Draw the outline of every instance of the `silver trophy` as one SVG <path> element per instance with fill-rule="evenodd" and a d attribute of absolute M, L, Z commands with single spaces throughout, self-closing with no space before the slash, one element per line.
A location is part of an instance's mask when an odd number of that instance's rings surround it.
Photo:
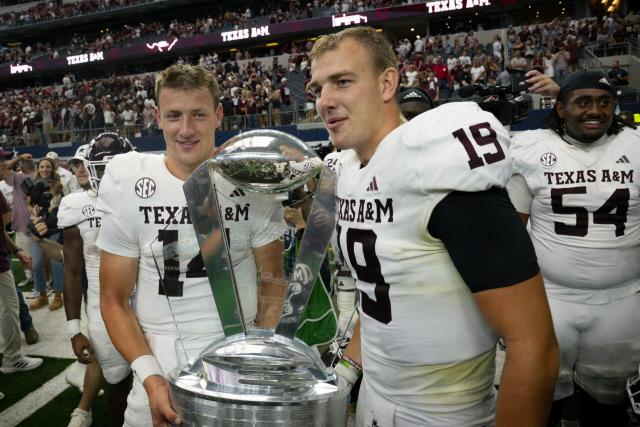
<path fill-rule="evenodd" d="M 172 391 L 172 405 L 181 415 L 184 426 L 198 426 L 346 426 L 349 390 L 338 387 L 333 371 L 326 368 L 316 352 L 295 336 L 335 225 L 335 174 L 322 166 L 322 160 L 300 140 L 286 133 L 268 130 L 246 132 L 224 143 L 225 148 L 213 159 L 207 161 L 194 171 L 183 187 L 213 295 L 225 336 L 209 345 L 199 356 L 174 372 L 169 379 Z M 216 186 L 216 176 L 220 175 L 244 191 L 271 193 L 285 192 L 302 185 L 321 170 L 321 176 L 305 232 L 282 306 L 282 313 L 276 330 L 248 328 L 243 315 L 232 261 L 229 252 L 229 236 L 225 233 Z M 217 251 L 205 250 L 207 240 L 224 238 L 224 248 Z"/>

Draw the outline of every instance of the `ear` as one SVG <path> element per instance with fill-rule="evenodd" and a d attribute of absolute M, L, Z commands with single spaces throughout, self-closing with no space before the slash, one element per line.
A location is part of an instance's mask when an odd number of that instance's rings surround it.
<path fill-rule="evenodd" d="M 221 104 L 222 103 L 218 103 L 215 113 L 216 117 L 216 129 L 220 127 L 223 117 L 223 108 Z"/>
<path fill-rule="evenodd" d="M 384 103 L 388 102 L 396 97 L 397 92 L 399 83 L 399 75 L 398 70 L 392 67 L 387 67 L 381 74 L 379 78 L 380 88 L 380 94 Z"/>
<path fill-rule="evenodd" d="M 157 123 L 159 128 L 162 129 L 161 122 L 161 116 L 160 111 L 158 106 L 154 106 L 154 114 L 156 122 Z"/>
<path fill-rule="evenodd" d="M 564 120 L 565 118 L 565 108 L 564 104 L 560 102 L 556 102 L 555 109 L 556 107 L 556 112 L 558 116 L 559 117 Z"/>

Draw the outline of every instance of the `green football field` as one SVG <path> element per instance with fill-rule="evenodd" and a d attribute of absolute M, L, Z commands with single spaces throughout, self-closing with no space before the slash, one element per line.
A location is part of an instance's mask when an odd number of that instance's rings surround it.
<path fill-rule="evenodd" d="M 16 409 L 21 406 L 21 401 L 31 393 L 37 390 L 50 380 L 63 373 L 66 368 L 73 363 L 74 359 L 63 359 L 44 357 L 43 366 L 28 372 L 8 374 L 0 374 L 0 391 L 5 394 L 4 399 L 0 400 L 0 413 L 16 405 Z M 67 426 L 71 412 L 76 408 L 81 396 L 80 391 L 72 386 L 68 386 L 62 392 L 51 399 L 43 406 L 17 425 L 39 427 L 43 426 L 52 427 Z M 105 397 L 99 396 L 93 406 L 93 426 L 110 426 L 107 411 Z M 5 424 L 0 421 L 0 425 Z"/>

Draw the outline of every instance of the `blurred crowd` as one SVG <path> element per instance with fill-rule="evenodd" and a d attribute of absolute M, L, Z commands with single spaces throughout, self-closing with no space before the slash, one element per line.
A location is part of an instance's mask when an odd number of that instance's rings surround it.
<path fill-rule="evenodd" d="M 55 45 L 47 40 L 21 46 L 9 47 L 0 47 L 0 63 L 27 63 L 34 59 L 41 58 L 55 59 L 59 57 L 88 52 L 101 51 L 116 47 L 128 46 L 156 39 L 188 38 L 198 35 L 207 34 L 217 30 L 234 29 L 263 24 L 272 24 L 317 17 L 324 11 L 340 13 L 384 7 L 405 3 L 397 0 L 345 0 L 341 1 L 317 0 L 307 3 L 296 0 L 291 1 L 280 1 L 262 2 L 253 8 L 229 8 L 223 12 L 192 20 L 181 20 L 175 19 L 167 23 L 155 21 L 104 29 L 98 36 L 74 33 L 63 43 Z M 135 0 L 121 1 L 123 6 L 135 3 Z M 97 2 L 85 2 L 91 4 Z"/>
<path fill-rule="evenodd" d="M 612 17 L 599 21 L 595 19 L 571 20 L 555 20 L 551 23 L 496 30 L 491 43 L 481 43 L 473 32 L 459 35 L 417 36 L 412 40 L 404 39 L 396 41 L 394 45 L 402 78 L 401 87 L 421 87 L 435 100 L 442 102 L 459 97 L 460 88 L 477 84 L 509 86 L 514 72 L 535 69 L 554 78 L 559 84 L 568 73 L 577 70 L 584 47 L 598 41 L 604 31 L 609 35 L 607 40 L 630 40 L 638 37 L 639 24 L 632 19 L 634 14 L 626 17 Z M 66 74 L 59 85 L 0 92 L 0 145 L 5 146 L 33 145 L 64 141 L 87 141 L 104 129 L 118 129 L 129 137 L 149 135 L 157 132 L 154 115 L 154 74 L 148 73 L 130 76 L 112 76 L 101 79 L 78 79 L 72 74 Z M 285 53 L 289 54 L 287 63 L 279 63 L 276 55 L 271 63 L 253 59 L 250 50 L 239 50 L 222 58 L 215 52 L 207 52 L 196 56 L 179 58 L 177 62 L 199 63 L 216 74 L 221 90 L 221 103 L 224 110 L 223 130 L 278 126 L 296 122 L 317 120 L 314 93 L 305 89 L 310 76 L 309 53 L 312 41 L 296 43 L 285 43 L 269 52 L 269 56 Z M 613 80 L 618 85 L 628 84 L 628 72 L 615 63 L 610 72 Z"/>
<path fill-rule="evenodd" d="M 571 72 L 577 71 L 585 46 L 603 43 L 619 43 L 637 39 L 640 26 L 633 15 L 625 17 L 609 17 L 600 21 L 594 18 L 578 20 L 555 20 L 550 23 L 539 25 L 524 25 L 518 30 L 509 25 L 504 41 L 497 32 L 490 43 L 480 43 L 474 33 L 470 32 L 461 37 L 453 37 L 446 35 L 431 37 L 416 36 L 415 40 L 406 39 L 397 41 L 394 46 L 401 66 L 402 87 L 419 87 L 426 91 L 435 101 L 450 98 L 462 87 L 477 84 L 506 86 L 512 84 L 512 74 L 533 69 L 552 77 L 559 83 Z"/>
<path fill-rule="evenodd" d="M 88 14 L 147 2 L 150 0 L 83 0 L 75 2 L 52 1 L 40 2 L 34 6 L 24 10 L 10 12 L 0 15 L 0 27 L 28 25 L 34 23 L 59 19 Z"/>

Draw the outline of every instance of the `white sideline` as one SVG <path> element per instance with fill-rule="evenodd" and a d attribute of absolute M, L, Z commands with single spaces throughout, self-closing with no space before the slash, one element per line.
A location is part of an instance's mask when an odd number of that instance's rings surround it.
<path fill-rule="evenodd" d="M 73 367 L 73 363 L 62 372 L 44 384 L 39 388 L 26 396 L 24 398 L 0 413 L 0 418 L 4 427 L 12 427 L 16 426 L 29 417 L 36 411 L 45 405 L 69 387 L 66 377 L 67 371 Z"/>

